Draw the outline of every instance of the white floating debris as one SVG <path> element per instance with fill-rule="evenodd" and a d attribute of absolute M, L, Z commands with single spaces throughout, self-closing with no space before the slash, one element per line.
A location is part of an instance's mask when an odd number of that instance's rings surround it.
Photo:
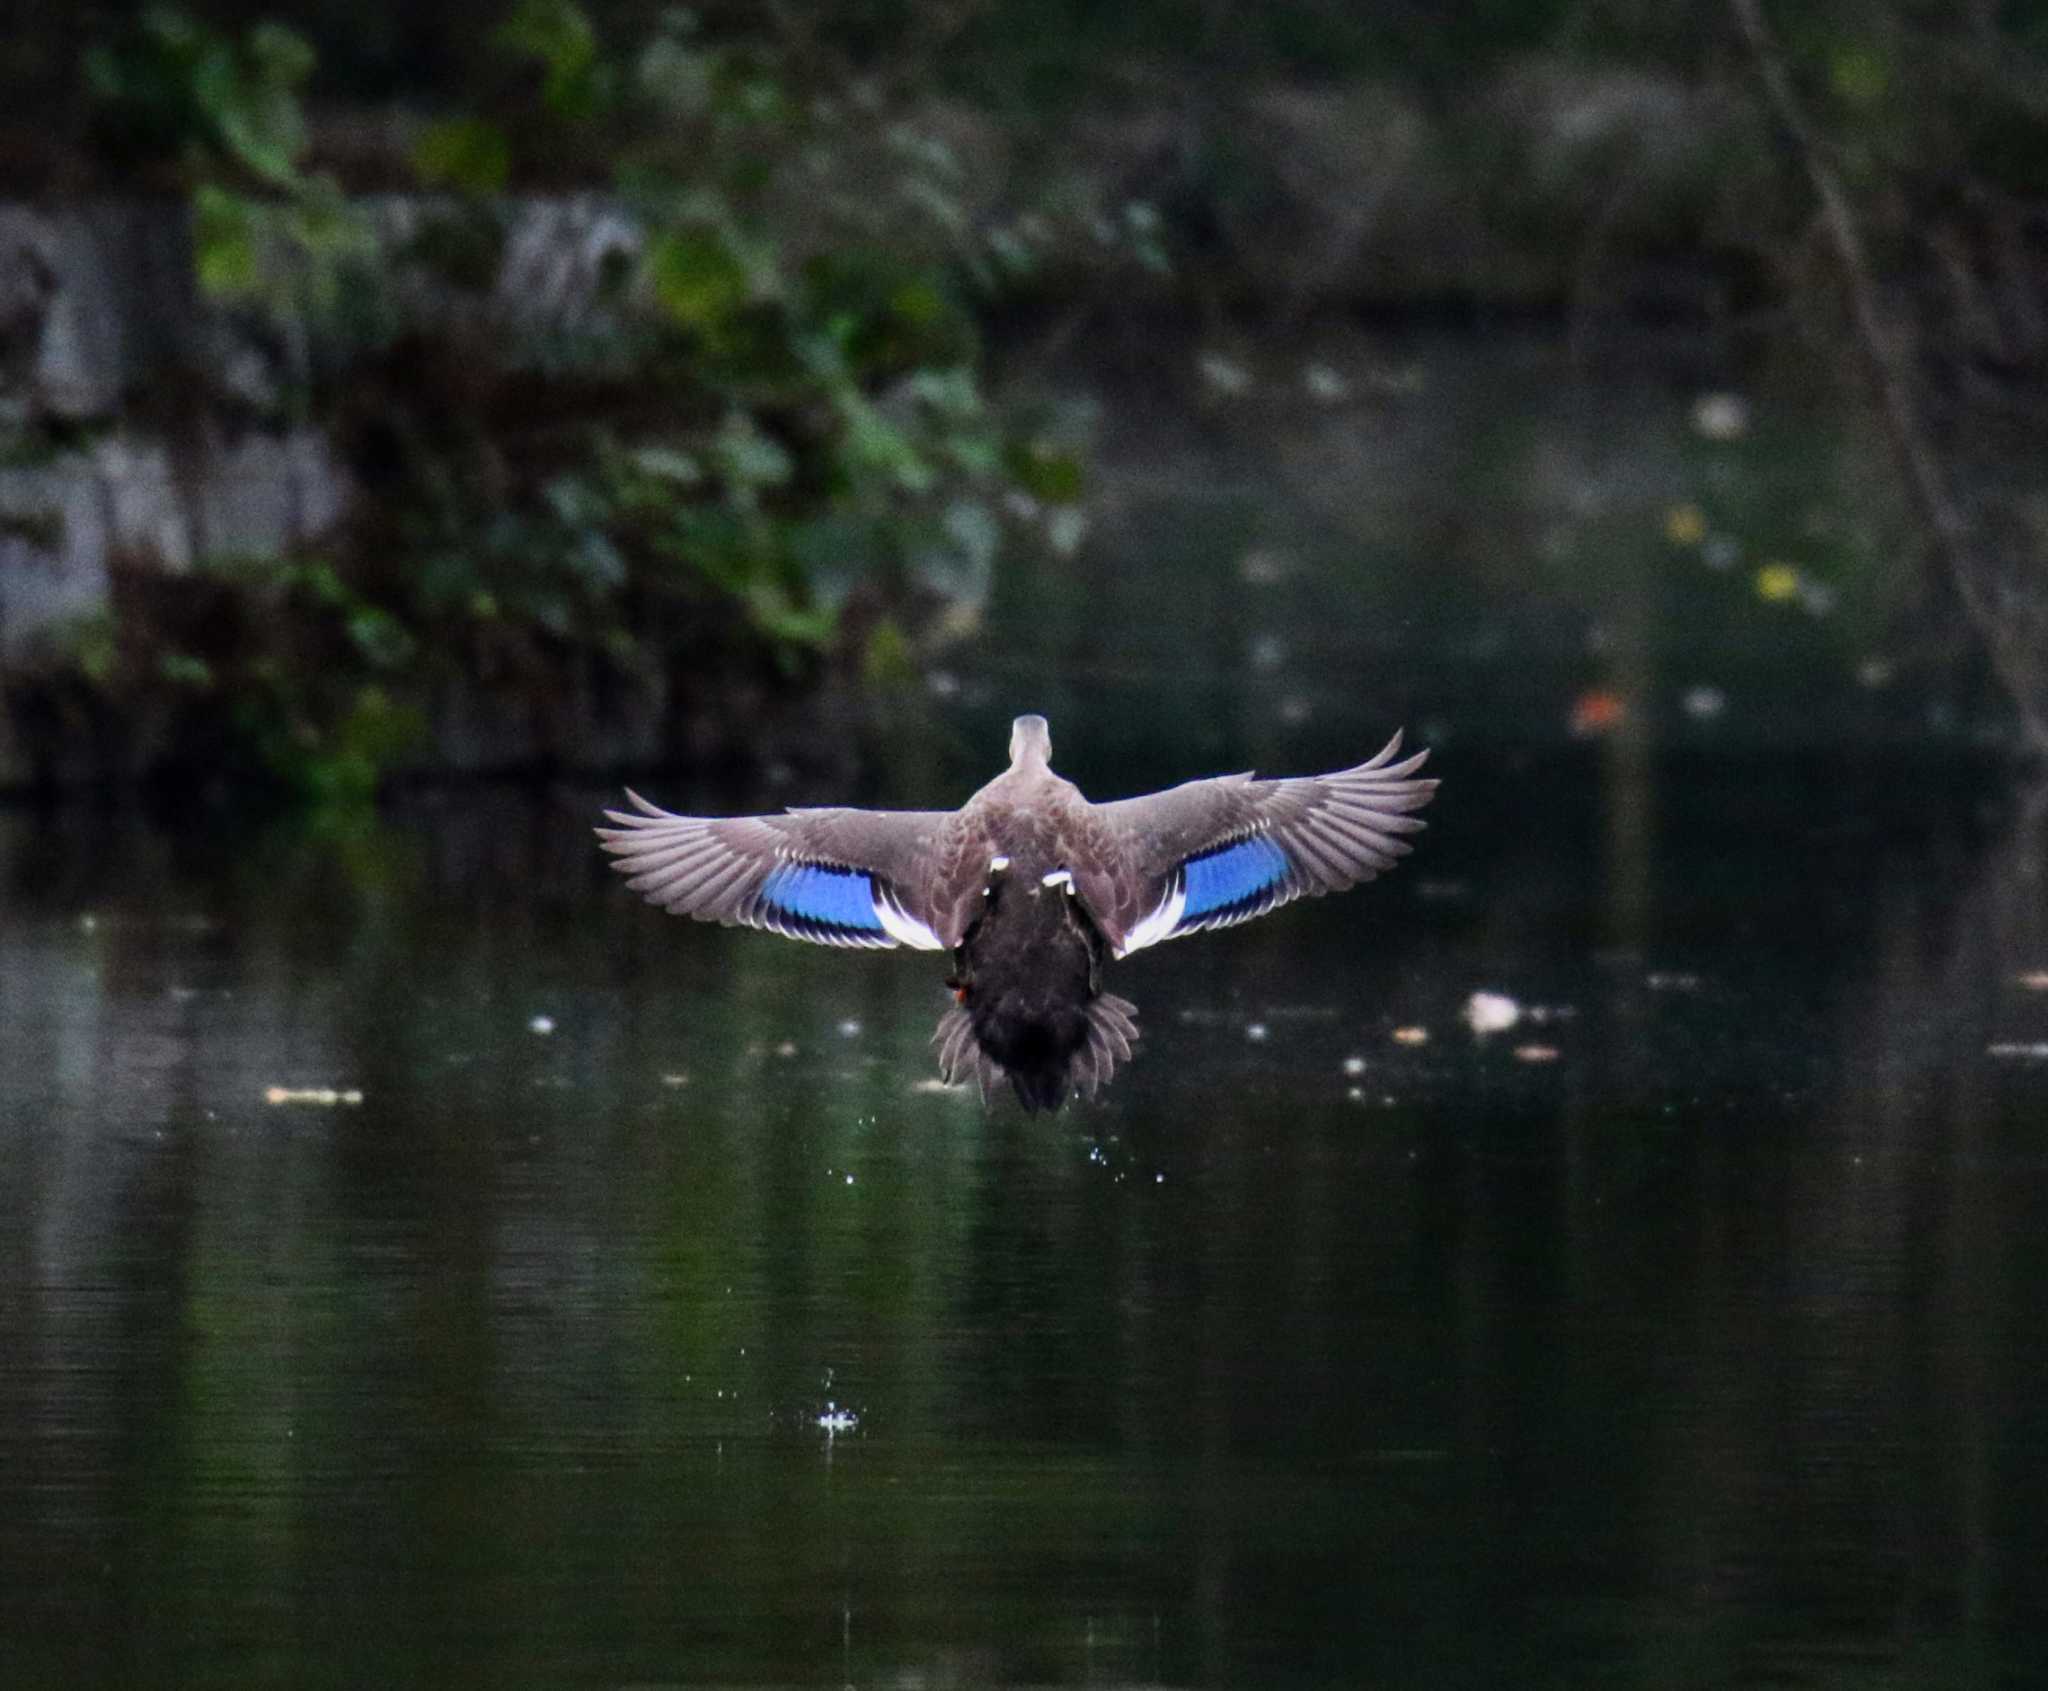
<path fill-rule="evenodd" d="M 1415 1047 L 1426 1044 L 1430 1038 L 1429 1029 L 1419 1025 L 1403 1025 L 1392 1030 L 1391 1036 L 1396 1043 L 1406 1046 Z"/>
<path fill-rule="evenodd" d="M 855 1184 L 855 1175 L 849 1172 L 844 1177 L 844 1185 L 851 1186 Z"/>
<path fill-rule="evenodd" d="M 1278 634 L 1264 633 L 1256 636 L 1250 641 L 1247 651 L 1248 662 L 1253 669 L 1265 672 L 1277 671 L 1287 662 L 1288 650 L 1285 642 Z"/>
<path fill-rule="evenodd" d="M 343 1106 L 359 1106 L 365 1097 L 360 1089 L 312 1088 L 296 1088 L 273 1085 L 265 1089 L 265 1102 L 273 1106 L 290 1105 L 310 1105 L 326 1107 Z"/>
<path fill-rule="evenodd" d="M 1347 1089 L 1346 1094 L 1347 1100 L 1353 1102 L 1363 1102 L 1365 1094 L 1362 1087 L 1352 1086 Z"/>
<path fill-rule="evenodd" d="M 1220 395 L 1234 397 L 1242 395 L 1251 388 L 1253 380 L 1252 372 L 1244 365 L 1218 352 L 1210 351 L 1201 354 L 1197 361 L 1197 370 L 1207 385 Z"/>
<path fill-rule="evenodd" d="M 836 1435 L 856 1430 L 859 1425 L 858 1415 L 829 1401 L 824 1412 L 816 1417 L 815 1424 L 830 1435 Z"/>
<path fill-rule="evenodd" d="M 1698 991 L 1702 980 L 1697 974 L 1683 971 L 1651 971 L 1645 977 L 1645 984 L 1651 991 L 1674 991 L 1685 992 Z"/>
<path fill-rule="evenodd" d="M 1506 994 L 1480 989 L 1469 996 L 1461 1012 L 1462 1017 L 1475 1035 L 1482 1037 L 1511 1028 L 1521 1020 L 1522 1008 L 1518 1001 Z"/>
<path fill-rule="evenodd" d="M 2037 969 L 2024 972 L 2016 976 L 2016 984 L 2028 991 L 2048 991 L 2048 970 Z"/>
<path fill-rule="evenodd" d="M 2000 1059 L 2043 1060 L 2048 1058 L 2048 1041 L 2033 1041 L 2029 1042 L 1995 1042 L 1987 1047 L 1987 1055 Z"/>
<path fill-rule="evenodd" d="M 1726 695 L 1720 688 L 1710 685 L 1699 685 L 1688 689 L 1682 696 L 1681 705 L 1687 715 L 1697 720 L 1712 720 L 1722 715 L 1726 707 Z"/>
<path fill-rule="evenodd" d="M 837 1026 L 838 1033 L 845 1038 L 853 1038 L 859 1036 L 862 1031 L 862 1024 L 858 1019 L 847 1018 L 840 1021 Z"/>
<path fill-rule="evenodd" d="M 1268 1038 L 1269 1030 L 1266 1024 L 1262 1022 L 1251 1022 L 1244 1029 L 1246 1039 L 1255 1043 L 1263 1042 Z"/>
<path fill-rule="evenodd" d="M 1291 573 L 1294 567 L 1293 559 L 1287 553 L 1268 547 L 1255 547 L 1246 551 L 1239 560 L 1238 571 L 1241 580 L 1250 585 L 1265 586 L 1275 585 Z"/>
<path fill-rule="evenodd" d="M 774 1049 L 774 1053 L 778 1058 L 785 1059 L 794 1058 L 798 1053 L 798 1047 L 795 1042 L 786 1040 L 777 1045 Z"/>
<path fill-rule="evenodd" d="M 1364 1074 L 1367 1065 L 1365 1059 L 1361 1056 L 1354 1055 L 1346 1058 L 1342 1066 L 1345 1076 L 1354 1077 Z"/>
<path fill-rule="evenodd" d="M 543 1014 L 537 1014 L 529 1019 L 528 1028 L 531 1033 L 540 1036 L 551 1035 L 555 1030 L 557 1025 L 553 1017 Z"/>
<path fill-rule="evenodd" d="M 672 1089 L 686 1087 L 690 1082 L 690 1076 L 684 1072 L 673 1072 L 661 1074 L 660 1081 L 663 1086 Z"/>
<path fill-rule="evenodd" d="M 1516 1060 L 1531 1064 L 1543 1064 L 1556 1061 L 1560 1055 L 1559 1048 L 1553 1045 L 1538 1043 L 1525 1043 L 1514 1048 L 1513 1054 Z"/>
<path fill-rule="evenodd" d="M 1871 657 L 1863 660 L 1856 669 L 1858 683 L 1868 689 L 1877 689 L 1886 686 L 1893 678 L 1893 665 L 1880 657 Z"/>
<path fill-rule="evenodd" d="M 1327 364 L 1316 362 L 1306 366 L 1303 371 L 1303 384 L 1309 398 L 1324 404 L 1341 403 L 1350 396 L 1350 385 L 1343 375 Z"/>
<path fill-rule="evenodd" d="M 1711 392 L 1699 396 L 1692 406 L 1691 419 L 1694 431 L 1704 438 L 1718 442 L 1727 442 L 1741 438 L 1749 428 L 1749 408 L 1747 402 L 1738 395 L 1726 392 Z"/>

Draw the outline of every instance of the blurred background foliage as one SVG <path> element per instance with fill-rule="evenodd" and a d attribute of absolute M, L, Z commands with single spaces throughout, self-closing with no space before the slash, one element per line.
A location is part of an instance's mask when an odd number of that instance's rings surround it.
<path fill-rule="evenodd" d="M 76 634 L 66 710 L 169 714 L 234 766 L 320 792 L 367 791 L 435 734 L 447 690 L 481 675 L 517 695 L 615 693 L 670 721 L 710 695 L 757 700 L 904 681 L 985 599 L 1004 555 L 1074 552 L 1086 531 L 1085 433 L 989 382 L 1011 348 L 1073 345 L 1144 361 L 1164 338 L 1279 337 L 1333 310 L 1365 324 L 1553 322 L 1590 358 L 1610 325 L 1699 331 L 1861 392 L 1844 282 L 1729 14 L 1659 1 L 1358 7 L 1343 0 L 1138 0 L 1123 6 L 1009 0 L 713 1 L 688 10 L 627 0 L 520 0 L 490 18 L 449 4 L 42 8 L 0 42 L 14 104 L 0 124 L 0 186 L 36 200 L 138 191 L 188 201 L 195 286 L 269 361 L 265 380 L 234 394 L 179 397 L 252 426 L 316 425 L 336 441 L 363 499 L 320 556 L 207 558 L 174 588 L 134 570 Z M 1986 599 L 2037 616 L 2046 516 L 2028 488 L 2048 358 L 2048 224 L 2039 169 L 2048 122 L 2048 3 L 1927 7 L 1900 0 L 1787 0 L 1769 13 L 1924 389 L 1924 425 L 1970 487 L 2003 492 L 1970 516 L 2024 566 Z M 1699 576 L 1701 603 L 1863 607 L 1857 630 L 1945 602 L 1939 576 L 1882 560 L 1817 537 L 1804 563 L 1746 563 L 1734 594 Z M 585 219 L 587 275 L 551 316 L 507 284 L 537 197 Z M 1688 506 L 1649 541 L 1599 556 L 1717 555 L 1708 513 Z M 1237 365 L 1203 365 L 1222 394 Z"/>

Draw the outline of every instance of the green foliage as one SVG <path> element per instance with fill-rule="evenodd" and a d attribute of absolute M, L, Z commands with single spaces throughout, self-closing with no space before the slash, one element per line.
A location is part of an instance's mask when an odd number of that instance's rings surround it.
<path fill-rule="evenodd" d="M 240 312 L 264 312 L 317 349 L 296 406 L 346 440 L 367 431 L 378 442 L 371 514 L 330 557 L 213 561 L 203 573 L 215 614 L 194 624 L 160 602 L 79 637 L 77 669 L 101 690 L 167 699 L 194 719 L 224 714 L 249 763 L 317 798 L 362 793 L 418 744 L 424 699 L 445 679 L 511 678 L 528 691 L 595 666 L 630 686 L 660 678 L 667 696 L 747 674 L 799 685 L 830 667 L 885 687 L 914 674 L 920 622 L 986 592 L 1006 534 L 1006 495 L 1033 511 L 1078 501 L 1081 469 L 1071 457 L 1013 440 L 985 402 L 975 370 L 979 336 L 960 284 L 988 254 L 958 204 L 962 167 L 946 145 L 856 100 L 805 88 L 769 43 L 701 38 L 689 13 L 665 12 L 638 42 L 610 43 L 577 0 L 520 0 L 489 38 L 510 69 L 531 72 L 529 104 L 446 112 L 420 132 L 409 158 L 428 199 L 400 241 L 378 236 L 330 178 L 307 171 L 300 94 L 313 67 L 297 38 L 263 27 L 234 38 L 160 9 L 90 64 L 87 82 L 107 121 L 176 163 L 192 197 L 193 266 L 203 292 Z M 507 190 L 574 160 L 605 161 L 638 239 L 615 252 L 571 328 L 530 324 L 501 292 L 503 258 L 524 205 Z M 1134 210 L 1124 230 L 1145 237 L 1156 225 Z"/>
<path fill-rule="evenodd" d="M 502 47 L 538 62 L 544 73 L 542 96 L 547 107 L 561 117 L 580 119 L 596 116 L 608 107 L 613 95 L 614 69 L 601 58 L 596 31 L 586 11 L 574 0 L 523 0 L 499 29 L 496 38 Z"/>
<path fill-rule="evenodd" d="M 503 191 L 511 170 L 510 140 L 499 125 L 479 117 L 456 117 L 429 124 L 413 148 L 411 163 L 424 186 L 452 188 L 469 194 L 490 195 Z"/>
<path fill-rule="evenodd" d="M 330 176 L 302 172 L 307 130 L 299 96 L 315 65 L 306 40 L 277 24 L 259 23 L 236 40 L 166 5 L 145 11 L 125 38 L 87 52 L 83 71 L 105 144 L 118 155 L 175 162 L 194 194 L 194 269 L 201 288 L 214 299 L 264 309 L 281 319 L 316 318 L 333 311 L 357 267 L 373 255 L 364 221 Z"/>
<path fill-rule="evenodd" d="M 230 171 L 278 189 L 291 187 L 305 142 L 305 128 L 297 92 L 313 69 L 313 51 L 300 36 L 278 24 L 257 24 L 237 42 L 166 5 L 146 9 L 125 39 L 88 50 L 84 62 L 85 79 L 110 140 L 124 151 L 180 159 L 202 177 Z"/>

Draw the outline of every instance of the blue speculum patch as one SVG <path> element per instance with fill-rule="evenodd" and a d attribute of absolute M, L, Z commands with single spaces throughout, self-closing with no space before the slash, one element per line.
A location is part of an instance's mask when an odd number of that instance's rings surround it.
<path fill-rule="evenodd" d="M 886 931 L 876 912 L 872 878 L 867 872 L 807 864 L 786 864 L 774 869 L 762 884 L 759 896 L 763 901 L 796 918 L 842 930 L 878 934 Z"/>
<path fill-rule="evenodd" d="M 1189 861 L 1185 867 L 1186 900 L 1180 925 L 1255 904 L 1287 875 L 1289 862 L 1283 850 L 1264 835 L 1255 835 Z"/>

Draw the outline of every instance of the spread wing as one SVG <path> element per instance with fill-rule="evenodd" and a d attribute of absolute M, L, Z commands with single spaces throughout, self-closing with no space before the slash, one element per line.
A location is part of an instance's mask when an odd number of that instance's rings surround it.
<path fill-rule="evenodd" d="M 1390 868 L 1411 849 L 1404 837 L 1426 826 L 1413 812 L 1428 804 L 1438 782 L 1413 776 L 1428 756 L 1425 751 L 1396 762 L 1402 738 L 1398 732 L 1377 756 L 1351 769 L 1315 777 L 1264 780 L 1243 774 L 1193 781 L 1163 792 L 1092 807 L 1101 845 L 1121 872 L 1076 877 L 1119 956 L 1169 938 L 1248 920 L 1299 897 L 1347 888 Z"/>
<path fill-rule="evenodd" d="M 847 808 L 798 809 L 770 816 L 703 818 L 671 814 L 628 791 L 633 810 L 605 812 L 616 826 L 595 831 L 632 888 L 667 911 L 726 924 L 742 924 L 822 944 L 851 947 L 949 949 L 958 944 L 978 899 L 985 866 L 973 859 L 957 812 L 872 811 Z"/>

